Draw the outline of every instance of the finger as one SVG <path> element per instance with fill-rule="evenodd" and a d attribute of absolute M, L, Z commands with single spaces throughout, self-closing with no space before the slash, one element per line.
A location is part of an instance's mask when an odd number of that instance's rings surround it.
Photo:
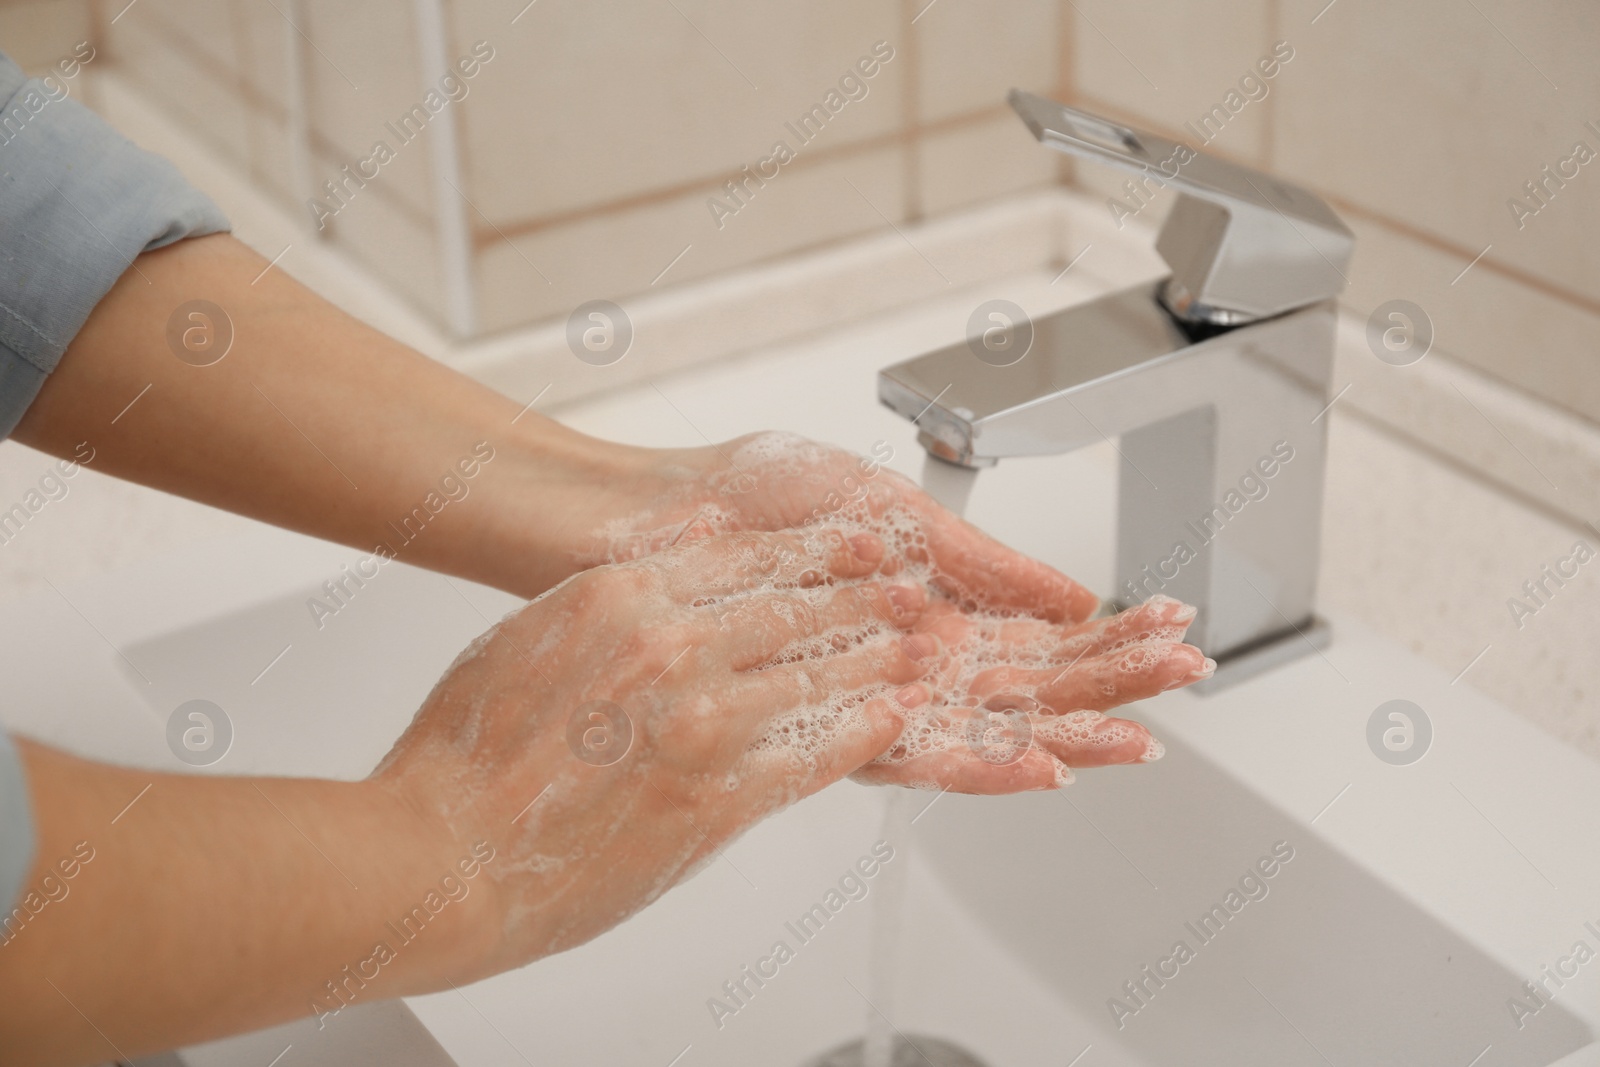
<path fill-rule="evenodd" d="M 690 869 L 716 855 L 715 840 L 729 839 L 751 824 L 818 791 L 861 767 L 893 744 L 902 732 L 906 710 L 894 697 L 880 697 L 864 701 L 852 709 L 825 712 L 808 721 L 807 733 L 819 741 L 812 745 L 798 746 L 778 729 L 757 739 L 738 760 L 732 780 L 736 784 L 724 802 L 716 806 L 711 833 L 685 866 Z"/>
<path fill-rule="evenodd" d="M 1080 768 L 1151 762 L 1161 758 L 1165 752 L 1164 746 L 1152 737 L 1145 725 L 1131 720 L 1109 717 L 1094 711 L 1078 711 L 1059 715 L 1038 715 L 1032 721 L 1032 738 L 1036 744 L 1069 767 Z"/>
<path fill-rule="evenodd" d="M 921 677 L 938 659 L 942 650 L 936 639 L 928 635 L 895 635 L 877 638 L 847 651 L 736 674 L 731 692 L 733 701 L 768 719 L 804 707 L 834 704 L 875 688 L 905 686 Z"/>
<path fill-rule="evenodd" d="M 934 632 L 951 648 L 960 648 L 970 636 L 997 647 L 993 650 L 1016 666 L 1063 667 L 1090 656 L 1114 651 L 1134 643 L 1152 640 L 1180 641 L 1194 617 L 1195 610 L 1182 602 L 1159 596 L 1116 615 L 1064 626 L 1035 619 L 983 619 L 963 614 L 957 606 L 941 599 L 928 605 L 915 625 L 919 632 Z"/>
<path fill-rule="evenodd" d="M 772 807 L 784 807 L 816 792 L 857 770 L 894 744 L 904 728 L 906 709 L 892 697 L 876 697 L 858 705 L 821 713 L 808 713 L 804 721 L 805 738 L 798 743 L 793 731 L 799 720 L 773 724 L 777 728 L 757 739 L 739 765 L 740 779 L 767 796 Z"/>
<path fill-rule="evenodd" d="M 1016 619 L 982 624 L 978 629 L 982 635 L 1027 655 L 1062 665 L 1086 656 L 1114 651 L 1131 644 L 1151 640 L 1180 641 L 1197 613 L 1194 608 L 1171 598 L 1156 596 L 1143 603 L 1108 617 L 1097 618 L 1069 626 L 1060 626 L 1033 619 Z"/>
<path fill-rule="evenodd" d="M 861 784 L 886 785 L 978 795 L 1003 795 L 1064 787 L 1074 780 L 1070 770 L 1041 749 L 1032 751 L 1013 763 L 1001 767 L 989 763 L 970 752 L 953 750 L 927 753 L 905 761 L 869 762 L 849 776 Z"/>
<path fill-rule="evenodd" d="M 997 667 L 978 673 L 968 690 L 970 698 L 980 701 L 1000 692 L 1022 692 L 1030 694 L 1056 713 L 1087 709 L 1103 711 L 1210 677 L 1216 665 L 1194 646 L 1157 640 L 1130 645 L 1117 651 L 1098 656 L 1088 656 L 1064 668 Z"/>
<path fill-rule="evenodd" d="M 923 520 L 927 557 L 936 569 L 935 585 L 962 605 L 1030 615 L 1055 623 L 1077 623 L 1092 616 L 1100 605 L 1098 596 L 1048 565 L 1008 548 L 944 508 L 920 490 L 905 484 L 900 490 Z"/>
<path fill-rule="evenodd" d="M 1057 787 L 1071 781 L 1071 772 L 1046 750 L 1032 743 L 1030 725 L 1024 716 L 1021 731 L 1013 730 L 997 736 L 990 730 L 995 716 L 987 710 L 969 707 L 928 707 L 913 710 L 903 735 L 888 750 L 853 776 L 861 782 L 994 795 Z"/>
<path fill-rule="evenodd" d="M 836 528 L 816 528 L 769 533 L 737 532 L 680 545 L 637 564 L 654 568 L 664 577 L 668 591 L 682 600 L 697 600 L 779 588 L 807 588 L 835 579 L 861 578 L 874 573 L 884 558 L 882 539 L 869 532 L 846 534 Z"/>
<path fill-rule="evenodd" d="M 842 650 L 863 635 L 912 627 L 926 605 L 926 593 L 917 585 L 873 582 L 841 585 L 824 592 L 773 592 L 739 598 L 704 607 L 708 643 L 717 642 L 727 650 L 730 666 L 742 671 L 769 662 L 786 652 L 820 654 Z"/>

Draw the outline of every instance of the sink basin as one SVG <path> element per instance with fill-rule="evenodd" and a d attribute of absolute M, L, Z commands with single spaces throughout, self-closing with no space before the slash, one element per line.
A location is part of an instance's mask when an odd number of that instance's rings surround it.
<path fill-rule="evenodd" d="M 1330 648 L 1206 697 L 1176 692 L 1133 708 L 1169 746 L 1162 763 L 1087 773 L 1068 791 L 997 799 L 928 794 L 910 841 L 889 842 L 910 875 L 896 1022 L 905 1030 L 950 1038 L 998 1066 L 1436 1064 L 1458 1067 L 1600 1063 L 1593 1040 L 1600 966 L 1586 968 L 1519 1026 L 1507 1003 L 1581 939 L 1599 948 L 1600 850 L 1600 769 L 1473 690 L 1337 615 Z M 245 538 L 68 591 L 75 611 L 48 596 L 5 612 L 0 655 L 22 698 L 3 709 L 7 724 L 91 755 L 175 769 L 162 737 L 166 713 L 188 698 L 212 699 L 234 719 L 233 748 L 211 770 L 361 776 L 384 751 L 456 651 L 515 602 L 491 591 L 393 564 L 319 630 L 304 602 L 355 553 L 264 529 Z M 754 829 L 692 881 L 594 943 L 476 985 L 387 1007 L 380 1028 L 419 1027 L 409 1063 L 535 1064 L 794 1065 L 861 1032 L 867 1014 L 866 947 L 872 886 L 801 944 L 788 928 L 877 842 L 884 792 L 844 783 Z M 922 464 L 909 425 L 874 402 L 876 368 L 959 335 L 970 307 L 990 294 L 967 294 L 784 349 L 703 369 L 558 413 L 581 430 L 641 443 L 694 445 L 761 428 L 792 429 L 864 452 L 887 440 L 904 473 Z M 998 536 L 1102 589 L 1109 580 L 1116 457 L 1108 445 L 1066 457 L 1006 462 L 979 478 L 968 515 Z M 283 1066 L 349 1061 L 326 1034 L 364 1018 L 355 1011 L 320 1034 L 306 1022 L 181 1053 L 186 1064 L 261 1063 L 259 1049 L 294 1044 Z M 1433 721 L 1432 747 L 1419 762 L 1396 767 L 1368 749 L 1367 720 L 1390 699 L 1414 701 Z M 1041 278 L 1007 285 L 1005 295 L 1035 310 L 1085 298 L 1098 287 Z M 740 1002 L 724 988 L 784 939 L 795 957 Z"/>

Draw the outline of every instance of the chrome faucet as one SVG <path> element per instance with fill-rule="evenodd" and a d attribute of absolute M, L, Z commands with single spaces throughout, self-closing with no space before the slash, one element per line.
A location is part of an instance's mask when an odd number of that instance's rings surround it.
<path fill-rule="evenodd" d="M 1326 644 L 1328 629 L 1314 614 L 1326 445 L 1325 409 L 1331 376 L 1337 294 L 1342 290 L 1354 236 L 1323 201 L 1308 191 L 1173 142 L 1013 89 L 1010 104 L 1045 146 L 1129 170 L 1178 194 L 1155 245 L 1172 272 L 1163 278 L 1034 320 L 995 312 L 967 340 L 884 369 L 878 377 L 880 401 L 919 425 L 919 442 L 935 457 L 968 468 L 991 466 L 1001 458 L 1058 454 L 1120 436 L 1116 585 L 1109 607 L 1124 608 L 1161 592 L 1199 607 L 1188 638 L 1220 663 L 1213 685 L 1224 684 Z"/>

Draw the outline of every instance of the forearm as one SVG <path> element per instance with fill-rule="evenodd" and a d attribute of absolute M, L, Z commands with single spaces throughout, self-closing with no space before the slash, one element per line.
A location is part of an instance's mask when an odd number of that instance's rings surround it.
<path fill-rule="evenodd" d="M 408 561 L 531 596 L 570 573 L 591 529 L 619 509 L 647 454 L 580 435 L 366 327 L 302 287 L 232 238 L 217 234 L 142 255 L 94 311 L 14 434 L 22 442 L 66 458 L 87 441 L 95 469 L 370 552 L 384 549 Z M 176 356 L 168 339 L 168 323 L 176 308 L 197 299 L 222 307 L 231 321 L 232 345 L 220 362 L 199 367 Z"/>
<path fill-rule="evenodd" d="M 478 843 L 449 840 L 440 827 L 376 784 L 305 780 L 163 775 L 96 764 L 23 741 L 40 845 L 22 902 L 0 931 L 0 1046 L 19 1063 L 83 1063 L 133 1056 L 309 1014 L 464 981 L 463 961 L 483 957 L 493 890 L 480 865 L 469 879 L 456 866 Z M 426 918 L 404 921 L 420 905 Z M 435 914 L 424 905 L 448 900 Z"/>

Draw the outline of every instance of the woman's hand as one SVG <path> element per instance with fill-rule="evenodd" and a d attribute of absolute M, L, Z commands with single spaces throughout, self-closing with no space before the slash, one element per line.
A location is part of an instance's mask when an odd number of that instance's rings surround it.
<path fill-rule="evenodd" d="M 896 694 L 919 700 L 924 692 L 905 688 L 936 661 L 940 642 L 931 634 L 909 634 L 926 604 L 920 587 L 872 577 L 886 557 L 878 537 L 817 528 L 783 533 L 741 533 L 694 542 L 628 563 L 585 571 L 503 621 L 465 652 L 440 682 L 373 778 L 426 819 L 442 819 L 448 839 L 489 841 L 500 855 L 492 866 L 504 927 L 477 973 L 489 973 L 585 942 L 651 902 L 757 820 L 847 775 L 887 749 L 901 733 L 905 711 Z"/>
<path fill-rule="evenodd" d="M 1059 786 L 1072 781 L 1071 769 L 1158 759 L 1165 750 L 1140 723 L 1102 713 L 1209 677 L 1216 665 L 1182 639 L 1195 611 L 1171 598 L 1157 597 L 1116 617 L 1087 621 L 1099 603 L 1093 594 L 1057 571 L 1000 544 L 944 508 L 910 482 L 869 459 L 790 435 L 767 433 L 692 452 L 664 454 L 640 482 L 651 504 L 606 525 L 592 539 L 590 561 L 641 558 L 668 545 L 688 543 L 730 529 L 778 529 L 832 520 L 890 535 L 883 574 L 910 574 L 936 592 L 916 630 L 937 635 L 945 649 L 938 667 L 921 687 L 904 735 L 892 749 L 853 775 L 858 781 L 982 793 L 1006 793 Z"/>
<path fill-rule="evenodd" d="M 901 741 L 852 776 L 860 782 L 942 788 L 971 793 L 1005 793 L 1064 785 L 1072 780 L 1071 768 L 1147 762 L 1160 758 L 1165 749 L 1140 722 L 1104 715 L 1105 711 L 1210 677 L 1216 664 L 1181 638 L 1195 615 L 1193 607 L 1160 595 L 1115 616 L 1066 627 L 1029 619 L 974 618 L 939 600 L 929 605 L 913 629 L 939 636 L 943 651 L 938 664 L 918 686 L 928 698 L 912 710 Z"/>
<path fill-rule="evenodd" d="M 763 432 L 705 449 L 660 453 L 629 486 L 636 506 L 618 508 L 618 514 L 592 532 L 579 557 L 588 564 L 639 558 L 674 543 L 731 530 L 780 530 L 839 519 L 870 523 L 892 516 L 913 527 L 918 543 L 906 546 L 907 562 L 926 564 L 936 588 L 959 606 L 1031 616 L 1055 623 L 1076 624 L 1092 616 L 1100 603 L 1092 592 L 1050 567 L 1006 547 L 941 506 L 909 480 L 882 467 L 881 462 L 789 434 Z M 891 572 L 902 561 L 890 560 Z"/>

